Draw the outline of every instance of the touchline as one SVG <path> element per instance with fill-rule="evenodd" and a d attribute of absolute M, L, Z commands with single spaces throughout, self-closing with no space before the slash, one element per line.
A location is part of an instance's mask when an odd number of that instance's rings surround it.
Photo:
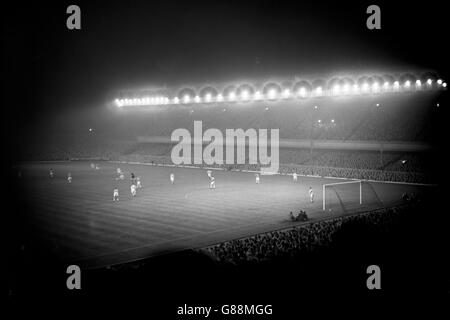
<path fill-rule="evenodd" d="M 279 168 L 279 129 L 270 129 L 270 142 L 268 136 L 268 129 L 257 129 L 250 128 L 244 131 L 243 129 L 225 129 L 225 140 L 221 130 L 213 128 L 210 128 L 203 132 L 202 121 L 194 121 L 194 133 L 192 137 L 189 130 L 182 128 L 175 129 L 171 135 L 171 141 L 178 143 L 172 148 L 171 155 L 172 162 L 176 165 L 201 164 L 211 165 L 216 164 L 261 164 L 261 170 L 267 173 L 277 173 Z M 246 148 L 248 145 L 248 162 L 246 162 Z M 226 153 L 226 158 L 224 158 L 224 148 Z M 270 156 L 267 154 L 270 147 Z"/>

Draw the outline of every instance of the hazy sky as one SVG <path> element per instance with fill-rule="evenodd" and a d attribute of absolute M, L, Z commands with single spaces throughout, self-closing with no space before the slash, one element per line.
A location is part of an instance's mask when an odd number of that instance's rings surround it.
<path fill-rule="evenodd" d="M 428 1 L 422 5 L 377 3 L 381 8 L 382 30 L 372 31 L 366 28 L 366 9 L 372 2 L 354 4 L 337 1 L 239 1 L 130 1 L 100 1 L 78 2 L 82 13 L 82 31 L 69 31 L 66 27 L 66 8 L 71 2 L 63 2 L 57 5 L 46 1 L 39 1 L 32 5 L 8 8 L 4 22 L 3 39 L 6 43 L 3 59 L 7 82 L 7 102 L 21 106 L 11 114 L 19 123 L 41 116 L 51 119 L 52 115 L 71 114 L 78 110 L 98 111 L 117 90 L 150 84 L 159 85 L 171 85 L 214 82 L 237 79 L 353 71 L 382 68 L 386 70 L 430 69 L 443 73 L 443 63 L 449 55 L 444 46 L 444 34 L 447 24 L 442 4 L 436 5 Z"/>

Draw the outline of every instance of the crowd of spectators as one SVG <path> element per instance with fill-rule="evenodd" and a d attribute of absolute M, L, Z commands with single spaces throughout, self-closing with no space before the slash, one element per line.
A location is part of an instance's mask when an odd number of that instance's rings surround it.
<path fill-rule="evenodd" d="M 292 174 L 295 172 L 300 175 L 326 177 L 335 177 L 366 180 L 406 182 L 417 183 L 425 183 L 432 182 L 433 178 L 425 169 L 426 169 L 423 159 L 426 155 L 419 156 L 414 154 L 394 153 L 383 154 L 384 164 L 380 162 L 380 154 L 376 152 L 325 151 L 314 151 L 312 154 L 309 150 L 295 149 L 291 149 L 286 151 L 280 150 L 280 165 L 279 172 L 282 174 Z M 126 162 L 136 162 L 169 165 L 173 165 L 170 155 L 170 149 L 166 146 L 162 145 L 157 147 L 157 155 L 153 155 L 151 146 L 136 148 L 137 152 L 141 152 L 145 149 L 146 154 L 132 153 L 120 156 L 118 160 Z M 242 170 L 259 171 L 262 167 L 258 164 L 250 164 L 230 165 L 226 164 L 218 165 L 192 164 L 192 166 L 209 167 L 217 167 L 226 170 Z"/>
<path fill-rule="evenodd" d="M 33 161 L 57 161 L 75 159 L 91 159 L 114 160 L 118 160 L 120 156 L 127 152 L 126 151 L 136 143 L 132 141 L 122 141 L 107 139 L 102 139 L 88 140 L 78 139 L 69 141 L 62 140 L 57 142 L 58 143 L 44 141 L 40 144 L 28 144 L 27 146 L 19 146 L 20 160 Z"/>
<path fill-rule="evenodd" d="M 440 110 L 430 100 L 428 96 L 413 96 L 403 95 L 375 100 L 369 97 L 362 97 L 352 100 L 338 100 L 334 98 L 326 98 L 315 101 L 285 101 L 272 104 L 248 103 L 244 109 L 232 103 L 213 106 L 207 108 L 191 106 L 170 109 L 160 113 L 141 114 L 135 118 L 130 118 L 133 124 L 133 128 L 143 136 L 170 136 L 174 129 L 185 128 L 192 131 L 194 121 L 201 121 L 203 131 L 213 127 L 224 132 L 228 128 L 256 129 L 265 128 L 278 128 L 280 132 L 280 138 L 293 139 L 394 141 L 425 141 L 430 140 L 430 134 L 433 129 L 433 125 L 439 117 Z"/>
<path fill-rule="evenodd" d="M 337 232 L 351 222 L 355 222 L 362 223 L 373 228 L 377 228 L 382 232 L 387 231 L 392 221 L 399 215 L 406 212 L 408 207 L 403 206 L 372 211 L 350 216 L 346 216 L 304 224 L 287 229 L 260 234 L 245 238 L 224 242 L 201 249 L 201 252 L 205 253 L 220 262 L 231 263 L 236 265 L 249 262 L 255 262 L 268 261 L 279 258 L 294 258 L 304 253 L 311 252 L 320 247 L 329 245 Z"/>

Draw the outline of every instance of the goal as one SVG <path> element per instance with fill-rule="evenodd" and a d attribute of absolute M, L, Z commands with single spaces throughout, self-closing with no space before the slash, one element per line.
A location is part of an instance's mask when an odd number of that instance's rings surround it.
<path fill-rule="evenodd" d="M 355 180 L 353 181 L 349 181 L 326 184 L 323 185 L 323 210 L 348 212 L 348 211 L 361 209 L 362 207 L 373 208 L 379 207 L 383 204 L 372 185 L 368 182 L 360 180 Z"/>

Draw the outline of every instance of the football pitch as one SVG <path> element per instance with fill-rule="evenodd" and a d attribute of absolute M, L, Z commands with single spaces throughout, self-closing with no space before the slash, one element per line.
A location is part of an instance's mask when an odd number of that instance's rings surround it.
<path fill-rule="evenodd" d="M 302 222 L 292 222 L 288 217 L 289 211 L 305 210 L 311 221 L 333 217 L 375 206 L 390 206 L 400 201 L 404 192 L 420 194 L 427 187 L 415 185 L 370 182 L 370 189 L 375 192 L 382 203 L 376 203 L 366 199 L 363 191 L 363 206 L 353 203 L 359 197 L 357 189 L 350 187 L 342 191 L 341 200 L 349 203 L 350 211 L 344 212 L 337 206 L 330 205 L 331 210 L 322 211 L 322 184 L 346 181 L 341 179 L 306 177 L 299 176 L 298 182 L 294 183 L 291 176 L 278 175 L 262 176 L 260 184 L 255 184 L 255 173 L 214 170 L 216 189 L 210 189 L 206 169 L 155 166 L 106 162 L 98 162 L 99 170 L 91 169 L 90 162 L 80 161 L 47 163 L 28 163 L 21 165 L 20 190 L 30 209 L 24 222 L 30 225 L 30 236 L 48 250 L 63 260 L 87 268 L 92 268 L 121 263 L 185 249 L 202 247 L 222 241 L 293 226 Z M 143 188 L 138 190 L 136 197 L 132 197 L 130 191 L 130 176 L 132 172 L 141 179 Z M 119 166 L 124 173 L 125 180 L 116 180 L 116 170 Z M 112 202 L 114 187 L 119 189 L 120 201 Z M 311 203 L 309 197 L 309 186 L 315 191 L 315 201 Z M 175 184 L 171 184 L 169 178 L 171 172 L 175 173 Z M 55 171 L 55 178 L 49 179 L 50 167 Z M 67 180 L 68 171 L 74 176 L 71 184 Z"/>

